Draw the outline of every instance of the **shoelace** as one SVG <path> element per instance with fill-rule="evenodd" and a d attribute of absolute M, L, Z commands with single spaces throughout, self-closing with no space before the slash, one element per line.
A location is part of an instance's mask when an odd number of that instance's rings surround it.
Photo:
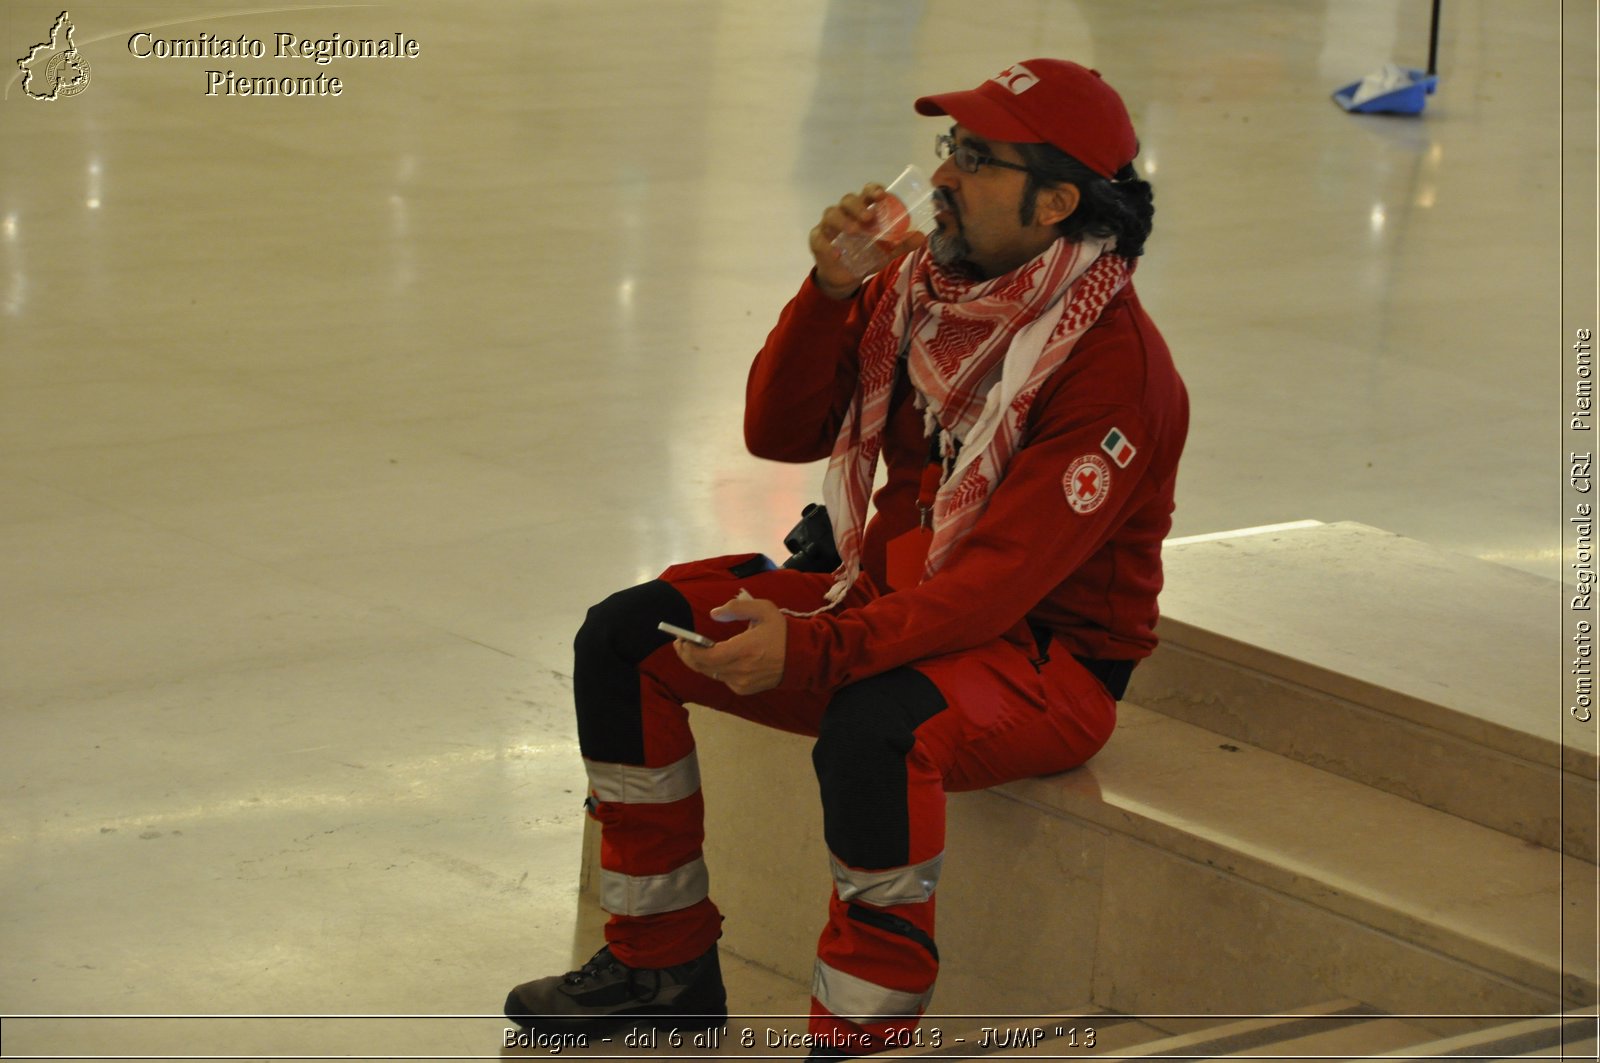
<path fill-rule="evenodd" d="M 616 968 L 627 968 L 611 954 L 608 946 L 601 948 L 592 958 L 579 969 L 568 973 L 563 980 L 569 985 L 577 985 L 600 976 L 604 972 Z"/>
<path fill-rule="evenodd" d="M 617 960 L 607 946 L 601 948 L 583 967 L 566 975 L 564 980 L 567 985 L 576 986 L 614 970 L 624 971 L 627 975 L 626 983 L 629 994 L 644 1002 L 653 1001 L 660 992 L 662 980 L 661 971 L 632 968 Z M 642 988 L 636 981 L 636 976 L 647 973 L 654 976 L 654 984 L 649 990 L 647 995 L 641 992 Z"/>

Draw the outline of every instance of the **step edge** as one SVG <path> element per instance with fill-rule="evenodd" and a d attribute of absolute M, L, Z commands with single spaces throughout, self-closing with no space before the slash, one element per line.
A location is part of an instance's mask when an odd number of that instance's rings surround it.
<path fill-rule="evenodd" d="M 1260 675 L 1350 703 L 1362 709 L 1455 737 L 1537 765 L 1591 778 L 1600 768 L 1600 753 L 1574 745 L 1565 739 L 1514 727 L 1448 704 L 1378 684 L 1165 615 L 1156 627 L 1159 642 L 1212 658 L 1221 665 Z"/>
<path fill-rule="evenodd" d="M 1594 864 L 1600 855 L 1595 823 L 1563 815 L 1564 807 L 1590 808 L 1584 799 L 1597 792 L 1596 775 L 1572 771 L 1572 764 L 1531 760 L 1516 753 L 1277 676 L 1241 668 L 1238 663 L 1180 644 L 1162 664 L 1146 663 L 1143 683 L 1137 670 L 1126 700 L 1158 713 L 1473 822 Z M 1331 724 L 1339 738 L 1325 747 L 1302 744 L 1310 731 L 1259 709 L 1273 697 L 1285 698 L 1309 720 Z M 1178 680 L 1180 674 L 1194 672 L 1209 690 L 1218 672 L 1231 673 L 1237 686 L 1229 696 L 1195 697 Z M 1502 802 L 1470 786 L 1487 769 L 1494 777 L 1522 779 Z M 1407 777 L 1396 773 L 1408 757 L 1427 769 Z M 1372 746 L 1379 735 L 1388 738 L 1380 750 Z"/>
<path fill-rule="evenodd" d="M 1519 1055 L 1556 1046 L 1579 1035 L 1589 1037 L 1594 1035 L 1597 1020 L 1581 1013 L 1569 1012 L 1547 1016 L 1531 1017 L 1470 1033 L 1420 1043 L 1403 1052 L 1377 1054 L 1374 1059 L 1409 1059 L 1419 1057 L 1488 1056 Z"/>
<path fill-rule="evenodd" d="M 1446 925 L 1428 914 L 1439 909 L 1414 897 L 1402 905 L 1392 902 L 1393 894 L 1344 875 L 1334 881 L 1323 869 L 1280 857 L 1268 842 L 1252 845 L 1247 838 L 1214 838 L 1187 830 L 1182 815 L 1169 815 L 1143 801 L 1117 805 L 1070 787 L 1057 787 L 1051 794 L 1064 800 L 1044 801 L 1028 793 L 1060 776 L 1005 783 L 990 792 L 1050 815 L 1067 816 L 1094 827 L 1115 832 L 1187 860 L 1338 915 L 1459 962 L 1467 963 L 1560 999 L 1562 979 L 1569 976 L 1583 986 L 1598 990 L 1596 973 L 1567 962 L 1559 943 L 1547 948 L 1523 947 L 1499 935 Z M 1351 780 L 1340 780 L 1387 801 L 1401 802 L 1427 815 L 1482 832 L 1486 841 L 1501 839 L 1507 851 L 1527 848 L 1524 841 Z M 1543 885 L 1593 866 L 1541 847 L 1538 852 L 1551 862 L 1553 872 Z M 1268 750 L 1255 751 L 1283 763 L 1296 773 L 1330 774 Z M 1212 735 L 1191 724 L 1173 723 Z"/>

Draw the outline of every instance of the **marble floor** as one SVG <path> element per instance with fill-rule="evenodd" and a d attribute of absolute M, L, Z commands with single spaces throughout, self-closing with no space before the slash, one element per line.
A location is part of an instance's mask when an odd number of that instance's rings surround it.
<path fill-rule="evenodd" d="M 1421 118 L 1348 116 L 1328 94 L 1389 62 L 1426 62 L 1429 5 L 1418 0 L 877 0 L 494 0 L 249 6 L 157 0 L 79 0 L 68 11 L 76 60 L 31 78 L 7 62 L 0 101 L 0 1014 L 493 1015 L 511 982 L 565 968 L 571 952 L 583 785 L 570 714 L 570 636 L 588 604 L 677 560 L 739 549 L 772 549 L 820 484 L 820 469 L 758 462 L 739 443 L 742 382 L 748 361 L 809 266 L 805 234 L 827 202 L 931 154 L 940 123 L 912 113 L 915 96 L 975 85 L 1014 60 L 1056 54 L 1099 67 L 1130 103 L 1159 212 L 1136 283 L 1186 374 L 1194 409 L 1174 536 L 1303 519 L 1357 521 L 1559 579 L 1568 335 L 1594 320 L 1595 7 L 1579 0 L 1450 0 L 1439 40 L 1440 87 Z M 26 1029 L 12 1021 L 4 1049 L 81 1054 L 136 1042 L 135 1031 L 80 1022 Z M 9 0 L 0 11 L 5 59 L 49 60 L 33 47 L 64 35 L 59 2 Z M 395 40 L 401 58 L 275 58 L 280 36 Z M 478 1017 L 439 1026 L 419 1051 L 498 1056 L 501 1023 Z M 287 76 L 304 95 L 244 96 L 238 79 Z M 742 999 L 757 1008 L 784 997 L 752 974 Z M 298 1026 L 284 1051 L 334 1051 Z M 267 56 L 182 53 L 245 41 Z"/>

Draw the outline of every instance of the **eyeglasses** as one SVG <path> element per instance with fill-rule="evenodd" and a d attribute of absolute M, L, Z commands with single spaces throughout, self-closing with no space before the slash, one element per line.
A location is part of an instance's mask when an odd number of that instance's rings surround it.
<path fill-rule="evenodd" d="M 1025 172 L 1031 172 L 1027 166 L 1006 161 L 979 152 L 965 143 L 957 142 L 953 134 L 938 134 L 935 143 L 936 155 L 941 159 L 953 159 L 957 168 L 963 172 L 970 174 L 975 173 L 984 165 L 988 165 Z"/>

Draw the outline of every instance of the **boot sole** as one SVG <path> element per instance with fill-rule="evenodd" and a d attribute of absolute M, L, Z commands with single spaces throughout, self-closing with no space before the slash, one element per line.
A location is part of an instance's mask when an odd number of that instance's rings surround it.
<path fill-rule="evenodd" d="M 688 1012 L 672 1008 L 633 1008 L 601 1015 L 585 1016 L 528 1015 L 513 993 L 508 996 L 505 1009 L 507 1019 L 529 1033 L 560 1034 L 602 1034 L 615 1029 L 644 1026 L 660 1029 L 676 1028 L 688 1031 L 697 1031 L 727 1027 L 726 1000 L 696 1011 Z"/>

